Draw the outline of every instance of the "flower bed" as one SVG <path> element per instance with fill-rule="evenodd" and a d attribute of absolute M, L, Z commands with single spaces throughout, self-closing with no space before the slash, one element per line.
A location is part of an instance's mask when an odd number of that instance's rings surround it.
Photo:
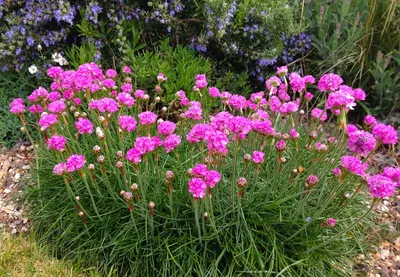
<path fill-rule="evenodd" d="M 33 104 L 28 109 L 37 116 L 37 121 L 29 125 L 24 118 L 25 106 L 21 98 L 10 103 L 11 112 L 19 116 L 28 136 L 34 125 L 41 138 L 35 151 L 37 156 L 37 182 L 31 186 L 26 196 L 31 206 L 31 213 L 37 237 L 54 246 L 55 252 L 92 265 L 96 265 L 105 271 L 117 268 L 120 273 L 150 276 L 161 274 L 170 276 L 183 272 L 193 275 L 217 275 L 226 276 L 242 274 L 327 276 L 332 273 L 346 275 L 351 258 L 366 248 L 364 232 L 369 223 L 369 211 L 380 198 L 391 196 L 399 184 L 400 169 L 387 167 L 381 174 L 368 167 L 368 158 L 379 147 L 391 152 L 398 139 L 393 127 L 379 123 L 371 116 L 365 117 L 364 127 L 347 124 L 347 112 L 366 97 L 364 91 L 346 86 L 339 75 L 325 74 L 317 83 L 313 76 L 301 76 L 297 73 L 289 74 L 286 67 L 279 68 L 276 76 L 266 80 L 267 91 L 253 93 L 249 99 L 209 86 L 205 75 L 197 75 L 191 99 L 182 91 L 178 91 L 174 100 L 168 104 L 160 89 L 169 79 L 161 72 L 157 77 L 158 86 L 148 91 L 136 88 L 131 83 L 129 67 L 124 67 L 119 75 L 112 69 L 103 72 L 95 63 L 81 65 L 77 71 L 64 71 L 58 67 L 50 68 L 47 75 L 53 79 L 50 92 L 43 87 L 36 90 L 27 98 Z M 368 186 L 372 201 L 369 209 L 364 206 L 368 198 L 361 192 L 363 186 Z M 336 120 L 330 138 L 323 135 Z M 319 91 L 311 92 L 316 84 Z"/>

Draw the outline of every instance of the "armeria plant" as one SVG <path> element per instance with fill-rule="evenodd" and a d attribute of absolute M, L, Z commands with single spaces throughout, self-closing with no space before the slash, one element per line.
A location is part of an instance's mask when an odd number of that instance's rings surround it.
<path fill-rule="evenodd" d="M 205 75 L 197 75 L 192 99 L 188 99 L 184 91 L 178 91 L 174 100 L 168 104 L 163 102 L 162 88 L 168 77 L 161 73 L 157 76 L 158 86 L 147 91 L 132 86 L 130 68 L 125 66 L 119 76 L 113 68 L 104 72 L 94 63 L 81 65 L 76 71 L 65 71 L 59 67 L 50 68 L 47 75 L 53 79 L 50 92 L 41 86 L 27 98 L 32 103 L 28 110 L 37 116 L 37 121 L 29 125 L 24 119 L 25 106 L 22 99 L 15 99 L 11 104 L 11 112 L 18 115 L 27 134 L 34 128 L 41 138 L 36 147 L 37 175 L 27 195 L 37 237 L 48 243 L 58 253 L 89 265 L 97 265 L 105 271 L 117 268 L 120 275 L 163 276 L 230 276 L 244 274 L 266 276 L 328 276 L 347 275 L 352 256 L 365 249 L 366 229 L 370 227 L 370 211 L 379 199 L 391 196 L 400 184 L 400 168 L 387 167 L 381 173 L 368 166 L 369 156 L 378 149 L 392 151 L 399 138 L 394 128 L 377 122 L 372 116 L 366 116 L 363 126 L 347 125 L 347 112 L 366 97 L 364 91 L 344 85 L 341 77 L 334 74 L 323 75 L 316 84 L 315 77 L 289 73 L 287 67 L 280 67 L 276 75 L 266 81 L 266 92 L 253 93 L 250 99 L 209 86 Z M 319 89 L 311 92 L 314 82 Z"/>

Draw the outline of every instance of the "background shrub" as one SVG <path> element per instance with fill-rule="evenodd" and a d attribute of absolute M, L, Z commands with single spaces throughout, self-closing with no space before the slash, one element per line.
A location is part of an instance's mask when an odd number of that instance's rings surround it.
<path fill-rule="evenodd" d="M 229 71 L 239 74 L 245 69 L 256 80 L 264 82 L 268 66 L 291 62 L 297 57 L 307 52 L 310 47 L 308 35 L 300 34 L 302 28 L 294 21 L 294 9 L 287 0 L 262 1 L 257 0 L 245 1 L 236 1 L 228 0 L 220 1 L 208 0 L 183 2 L 179 0 L 169 1 L 53 1 L 51 5 L 44 1 L 9 1 L 0 3 L 0 19 L 2 35 L 0 41 L 0 61 L 3 65 L 3 70 L 9 67 L 20 69 L 23 64 L 37 63 L 39 56 L 43 59 L 40 65 L 46 67 L 51 55 L 56 51 L 63 54 L 67 44 L 74 43 L 79 45 L 88 41 L 96 47 L 95 62 L 102 58 L 103 63 L 110 65 L 113 59 L 121 59 L 126 53 L 126 42 L 132 38 L 130 30 L 135 28 L 142 32 L 141 42 L 152 50 L 153 45 L 169 36 L 173 44 L 190 46 L 197 51 L 213 59 L 222 73 Z M 41 44 L 41 51 L 36 47 Z"/>
<path fill-rule="evenodd" d="M 15 72 L 12 71 L 0 74 L 0 145 L 9 147 L 18 142 L 24 141 L 28 138 L 20 131 L 21 126 L 20 121 L 9 113 L 9 102 L 16 97 L 21 97 L 25 98 L 38 84 L 40 82 L 46 83 L 44 79 L 39 80 L 34 76 L 25 71 Z M 35 117 L 28 115 L 26 120 L 31 120 Z"/>
<path fill-rule="evenodd" d="M 394 86 L 382 79 L 392 78 L 395 82 L 397 72 L 400 46 L 400 21 L 399 17 L 400 7 L 398 1 L 388 0 L 379 1 L 353 0 L 343 0 L 341 1 L 311 1 L 305 6 L 303 11 L 305 22 L 312 37 L 313 51 L 305 58 L 304 68 L 307 72 L 318 75 L 333 71 L 343 76 L 346 81 L 354 85 L 365 87 L 368 94 L 367 103 L 368 108 L 366 111 L 382 116 L 390 113 L 395 114 L 399 112 L 397 100 L 398 96 Z M 389 57 L 384 63 L 382 55 Z M 384 99 L 396 99 L 390 103 Z M 381 69 L 376 69 L 379 62 Z M 298 7 L 298 11 L 302 11 L 302 7 Z"/>

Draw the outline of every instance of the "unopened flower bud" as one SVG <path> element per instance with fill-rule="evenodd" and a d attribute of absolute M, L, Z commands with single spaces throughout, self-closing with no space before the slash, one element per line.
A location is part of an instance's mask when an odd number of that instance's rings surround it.
<path fill-rule="evenodd" d="M 129 77 L 126 77 L 125 80 L 126 83 L 131 83 L 132 81 L 133 80 Z"/>
<path fill-rule="evenodd" d="M 121 151 L 117 151 L 116 154 L 117 157 L 122 158 L 123 156 L 123 152 Z"/>
<path fill-rule="evenodd" d="M 100 146 L 96 145 L 93 147 L 93 152 L 95 153 L 99 153 L 101 150 Z"/>
<path fill-rule="evenodd" d="M 156 104 L 158 102 L 160 102 L 161 98 L 157 96 L 156 98 L 155 96 L 155 100 Z"/>
<path fill-rule="evenodd" d="M 293 169 L 292 171 L 292 175 L 293 173 L 294 175 L 298 173 L 298 170 L 297 169 Z"/>
<path fill-rule="evenodd" d="M 99 116 L 99 121 L 102 122 L 106 119 L 105 118 L 104 116 Z"/>
<path fill-rule="evenodd" d="M 286 146 L 286 142 L 283 140 L 279 140 L 281 141 L 278 141 L 275 145 L 276 150 L 280 152 L 283 152 L 285 150 Z"/>
<path fill-rule="evenodd" d="M 318 142 L 316 143 L 315 144 L 315 150 L 318 152 L 326 152 L 328 149 L 326 145 L 322 143 Z"/>
<path fill-rule="evenodd" d="M 318 176 L 314 175 L 309 175 L 306 180 L 306 184 L 310 186 L 312 186 L 316 185 L 319 181 L 319 180 Z"/>
<path fill-rule="evenodd" d="M 81 114 L 77 111 L 75 112 L 74 113 L 74 117 L 78 118 L 80 115 Z"/>
<path fill-rule="evenodd" d="M 288 140 L 290 138 L 289 134 L 285 133 L 284 133 L 282 137 L 284 140 Z"/>
<path fill-rule="evenodd" d="M 164 106 L 165 107 L 162 107 L 161 111 L 165 113 L 166 112 L 168 111 L 168 108 Z"/>
<path fill-rule="evenodd" d="M 117 161 L 115 165 L 117 168 L 122 168 L 123 166 L 123 162 L 121 161 Z"/>
<path fill-rule="evenodd" d="M 167 181 L 172 181 L 174 179 L 174 175 L 173 171 L 169 170 L 166 172 L 166 173 L 165 177 Z"/>
<path fill-rule="evenodd" d="M 252 156 L 249 154 L 245 154 L 244 157 L 244 161 L 246 162 L 250 162 L 252 160 Z"/>
<path fill-rule="evenodd" d="M 344 198 L 348 199 L 349 198 L 351 197 L 351 194 L 347 192 L 344 194 Z"/>
<path fill-rule="evenodd" d="M 149 209 L 154 209 L 155 207 L 155 203 L 151 201 L 150 201 L 148 205 Z"/>
<path fill-rule="evenodd" d="M 145 101 L 148 101 L 149 99 L 149 95 L 147 94 L 146 93 L 143 97 L 144 102 Z"/>
<path fill-rule="evenodd" d="M 157 124 L 160 124 L 161 123 L 165 121 L 161 118 L 160 118 L 157 120 Z"/>
<path fill-rule="evenodd" d="M 204 217 L 207 219 L 209 216 L 207 212 L 204 212 Z"/>
<path fill-rule="evenodd" d="M 75 197 L 76 201 L 80 201 L 80 197 L 78 196 Z"/>
<path fill-rule="evenodd" d="M 69 109 L 71 111 L 73 111 L 77 108 L 74 106 L 70 106 Z"/>
<path fill-rule="evenodd" d="M 78 216 L 82 218 L 83 216 L 84 218 L 84 213 L 82 211 L 78 213 Z"/>
<path fill-rule="evenodd" d="M 242 188 L 246 186 L 247 184 L 247 180 L 243 177 L 239 177 L 237 181 L 237 185 Z"/>
<path fill-rule="evenodd" d="M 179 116 L 180 118 L 185 119 L 186 117 L 187 116 L 183 113 L 182 112 Z"/>
<path fill-rule="evenodd" d="M 23 127 L 22 127 L 19 129 L 23 132 L 25 132 L 25 128 Z"/>
<path fill-rule="evenodd" d="M 286 162 L 286 158 L 282 156 L 283 157 L 279 157 L 279 162 L 281 163 L 285 163 Z"/>
<path fill-rule="evenodd" d="M 158 93 L 162 91 L 162 89 L 158 84 L 155 88 L 155 93 Z"/>
<path fill-rule="evenodd" d="M 328 137 L 328 141 L 330 144 L 334 144 L 332 143 L 336 142 L 336 138 L 334 137 L 330 137 L 329 139 Z"/>
<path fill-rule="evenodd" d="M 125 201 L 129 201 L 133 198 L 133 194 L 130 192 L 121 191 L 121 193 L 120 193 L 122 197 L 123 197 Z"/>
<path fill-rule="evenodd" d="M 304 110 L 300 110 L 300 112 L 299 112 L 301 116 L 305 115 L 305 111 Z"/>
<path fill-rule="evenodd" d="M 88 169 L 90 170 L 94 170 L 95 169 L 95 165 L 91 163 L 88 165 Z"/>
<path fill-rule="evenodd" d="M 135 192 L 135 190 L 136 192 L 138 188 L 138 184 L 137 183 L 133 183 L 130 188 L 131 190 Z"/>
<path fill-rule="evenodd" d="M 120 191 L 120 196 L 123 196 L 125 193 L 125 191 L 123 190 Z"/>
<path fill-rule="evenodd" d="M 276 132 L 273 136 L 275 137 L 273 138 L 280 139 L 281 139 L 282 135 L 280 132 Z"/>
<path fill-rule="evenodd" d="M 83 117 L 87 117 L 87 113 L 86 112 L 82 112 L 81 116 Z"/>
<path fill-rule="evenodd" d="M 190 168 L 187 170 L 187 174 L 190 176 L 194 176 L 192 170 L 192 168 Z"/>
<path fill-rule="evenodd" d="M 100 139 L 104 138 L 104 134 L 100 127 L 96 127 L 96 134 Z"/>
<path fill-rule="evenodd" d="M 339 167 L 335 167 L 332 171 L 333 175 L 336 176 L 341 176 L 342 172 L 341 174 L 341 169 Z"/>
<path fill-rule="evenodd" d="M 316 131 L 315 130 L 310 133 L 310 138 L 315 139 L 316 139 L 318 135 Z"/>
<path fill-rule="evenodd" d="M 102 155 L 101 155 L 97 157 L 97 161 L 100 163 L 104 163 L 105 159 L 106 158 Z"/>

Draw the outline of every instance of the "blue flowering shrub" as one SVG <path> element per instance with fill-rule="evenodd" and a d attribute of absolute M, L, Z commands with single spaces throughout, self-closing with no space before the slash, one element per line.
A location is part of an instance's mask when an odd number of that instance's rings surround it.
<path fill-rule="evenodd" d="M 20 69 L 23 65 L 32 66 L 33 60 L 38 68 L 32 67 L 30 71 L 34 73 L 45 69 L 51 64 L 65 66 L 68 62 L 64 54 L 75 45 L 90 43 L 95 46 L 94 61 L 110 65 L 113 60 L 123 60 L 129 50 L 129 43 L 132 39 L 132 29 L 141 33 L 140 41 L 151 49 L 168 36 L 173 44 L 187 45 L 215 61 L 215 65 L 222 75 L 231 70 L 238 72 L 245 71 L 259 81 L 264 81 L 268 70 L 280 64 L 288 64 L 310 50 L 310 39 L 294 18 L 294 9 L 288 0 L 276 0 L 270 1 L 252 0 L 248 1 L 240 0 L 206 0 L 196 1 L 192 0 L 114 1 L 99 0 L 95 1 L 52 1 L 48 0 L 28 1 L 0 1 L 0 63 L 3 71 L 9 68 Z"/>

